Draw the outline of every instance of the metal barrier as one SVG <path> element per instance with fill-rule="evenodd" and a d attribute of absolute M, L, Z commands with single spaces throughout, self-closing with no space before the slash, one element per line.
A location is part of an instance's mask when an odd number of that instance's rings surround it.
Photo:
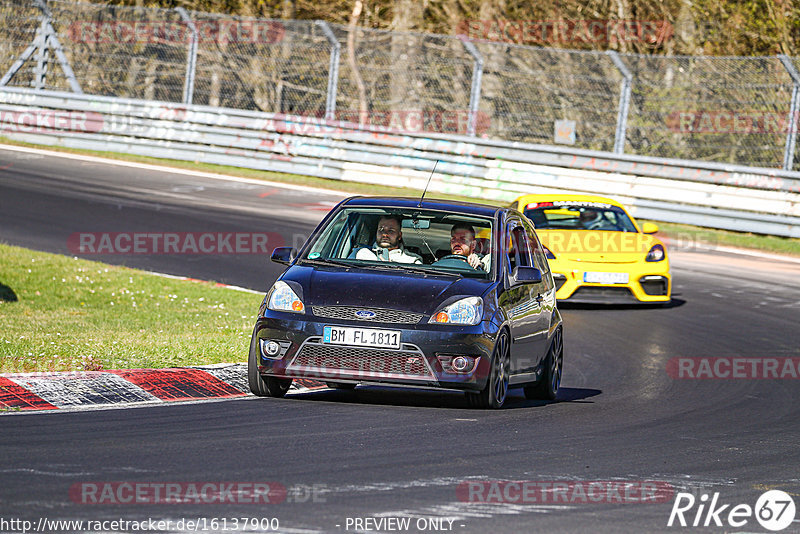
<path fill-rule="evenodd" d="M 321 119 L 214 107 L 0 87 L 0 128 L 7 137 L 38 144 L 117 152 L 307 175 L 340 180 L 423 189 L 435 162 L 439 162 L 428 190 L 485 199 L 510 201 L 527 192 L 580 192 L 605 194 L 623 200 L 637 217 L 781 236 L 800 237 L 800 173 L 697 162 L 648 158 L 504 141 L 493 141 L 466 136 L 418 134 Z"/>
<path fill-rule="evenodd" d="M 415 122 L 414 130 L 541 144 L 569 143 L 572 148 L 793 170 L 800 162 L 796 146 L 800 97 L 800 57 L 752 57 L 662 56 L 554 49 L 487 41 L 482 34 L 454 36 L 376 30 L 314 21 L 252 19 L 185 10 L 106 5 L 59 0 L 0 0 L 0 86 L 42 89 L 348 120 L 371 126 Z M 556 135 L 561 124 L 567 135 Z"/>

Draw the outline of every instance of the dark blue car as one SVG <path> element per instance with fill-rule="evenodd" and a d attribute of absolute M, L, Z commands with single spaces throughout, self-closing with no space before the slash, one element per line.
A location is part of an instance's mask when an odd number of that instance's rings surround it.
<path fill-rule="evenodd" d="M 499 408 L 504 404 L 509 387 L 523 387 L 527 398 L 555 400 L 561 381 L 563 353 L 562 319 L 556 305 L 554 280 L 531 222 L 515 209 L 448 201 L 369 197 L 355 197 L 344 200 L 325 217 L 299 252 L 290 247 L 274 249 L 272 260 L 289 266 L 270 289 L 260 308 L 250 347 L 248 374 L 251 391 L 258 396 L 283 397 L 294 378 L 312 378 L 337 388 L 354 388 L 358 383 L 424 387 L 464 391 L 472 407 Z"/>

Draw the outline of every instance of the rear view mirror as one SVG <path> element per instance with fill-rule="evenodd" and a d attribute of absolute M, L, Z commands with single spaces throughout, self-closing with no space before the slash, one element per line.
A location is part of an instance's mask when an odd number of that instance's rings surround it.
<path fill-rule="evenodd" d="M 426 229 L 430 229 L 430 220 L 424 219 L 418 219 L 414 220 L 410 219 L 403 219 L 402 224 L 402 228 Z"/>
<path fill-rule="evenodd" d="M 273 250 L 271 257 L 271 261 L 282 264 L 289 265 L 295 258 L 297 254 L 297 250 L 292 247 L 278 247 Z"/>

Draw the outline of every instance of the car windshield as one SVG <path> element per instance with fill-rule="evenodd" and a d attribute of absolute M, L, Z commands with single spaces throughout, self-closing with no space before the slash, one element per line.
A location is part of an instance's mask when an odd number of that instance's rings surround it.
<path fill-rule="evenodd" d="M 325 262 L 340 265 L 352 265 L 366 268 L 408 270 L 482 278 L 488 278 L 491 272 L 493 223 L 491 219 L 464 214 L 429 209 L 358 207 L 343 209 L 331 219 L 305 250 L 301 260 L 307 263 Z"/>
<path fill-rule="evenodd" d="M 537 230 L 548 229 L 592 230 L 631 232 L 637 232 L 636 227 L 624 210 L 617 206 L 611 204 L 595 202 L 557 201 L 532 203 L 525 206 L 524 213 L 534 224 Z"/>

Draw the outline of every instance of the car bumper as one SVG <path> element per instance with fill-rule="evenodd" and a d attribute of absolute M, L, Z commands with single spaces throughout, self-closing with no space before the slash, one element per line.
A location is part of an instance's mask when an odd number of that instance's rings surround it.
<path fill-rule="evenodd" d="M 630 269 L 628 265 L 623 264 L 583 263 L 581 265 L 552 267 L 554 280 L 557 288 L 556 296 L 557 300 L 578 303 L 601 303 L 614 304 L 637 303 L 662 303 L 671 301 L 671 277 L 668 262 L 659 262 L 644 266 L 636 265 L 636 269 Z M 628 283 L 595 283 L 583 281 L 585 272 L 600 273 L 628 273 Z"/>
<path fill-rule="evenodd" d="M 362 382 L 475 391 L 484 389 L 490 369 L 490 359 L 498 329 L 488 321 L 474 326 L 453 326 L 433 324 L 395 324 L 327 319 L 306 315 L 268 311 L 257 319 L 255 334 L 259 341 L 259 372 L 263 375 L 347 383 Z M 364 328 L 399 331 L 401 345 L 399 349 L 376 348 L 324 343 L 324 326 Z M 464 372 L 457 372 L 447 365 L 455 356 L 464 356 L 472 359 L 473 365 Z M 265 349 L 270 341 L 274 341 L 282 347 L 277 354 L 270 356 Z"/>

